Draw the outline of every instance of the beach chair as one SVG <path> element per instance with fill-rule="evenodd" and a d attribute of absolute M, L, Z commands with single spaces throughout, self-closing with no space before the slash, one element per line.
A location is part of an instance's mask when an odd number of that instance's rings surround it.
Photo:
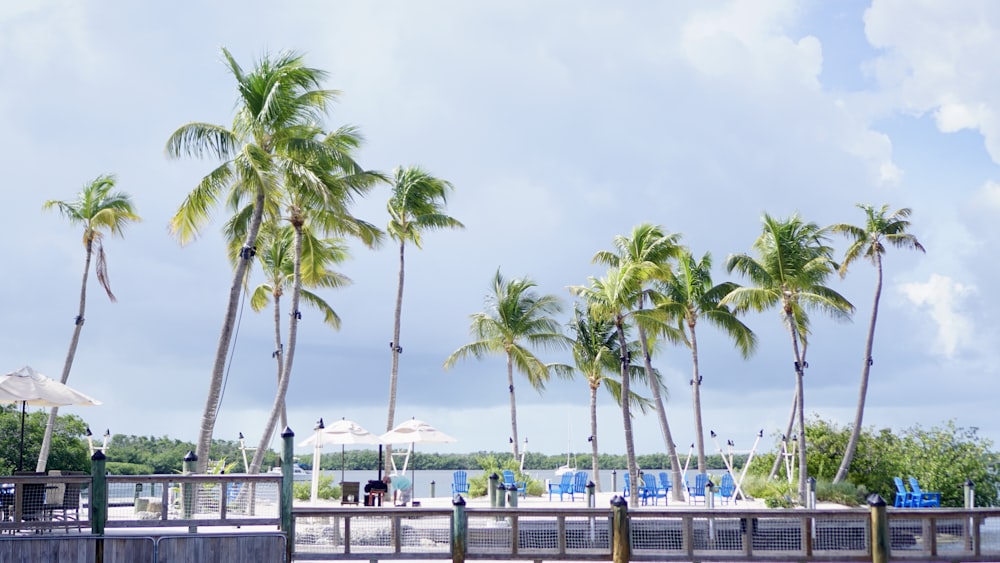
<path fill-rule="evenodd" d="M 672 488 L 672 482 L 667 472 L 659 472 L 658 476 L 659 478 L 659 486 L 663 489 L 664 495 L 665 500 Z"/>
<path fill-rule="evenodd" d="M 573 499 L 573 473 L 566 472 L 562 475 L 560 483 L 549 483 L 548 487 L 549 499 L 551 502 L 553 494 L 558 493 L 560 502 L 563 500 L 563 494 L 569 494 Z"/>
<path fill-rule="evenodd" d="M 573 483 L 573 493 L 578 494 L 585 495 L 588 481 L 588 473 L 585 471 L 579 471 L 574 474 Z M 572 496 L 571 494 L 571 500 L 575 500 Z"/>
<path fill-rule="evenodd" d="M 918 507 L 940 507 L 941 497 L 941 492 L 926 492 L 921 489 L 916 478 L 909 477 L 910 488 L 912 493 L 911 506 Z"/>
<path fill-rule="evenodd" d="M 462 493 L 469 494 L 469 486 L 467 478 L 467 472 L 463 470 L 458 470 L 453 472 L 453 481 L 451 486 L 452 490 L 452 495 Z"/>
<path fill-rule="evenodd" d="M 725 473 L 722 477 L 719 487 L 719 495 L 723 504 L 728 504 L 730 499 L 733 499 L 735 504 L 734 494 L 735 492 L 735 481 L 730 473 Z"/>
<path fill-rule="evenodd" d="M 656 476 L 652 474 L 646 473 L 642 475 L 643 479 L 643 486 L 640 490 L 641 503 L 644 505 L 648 504 L 650 498 L 655 506 L 659 498 L 663 497 L 666 502 L 666 493 L 664 489 L 657 484 Z"/>
<path fill-rule="evenodd" d="M 704 473 L 698 473 L 695 478 L 694 485 L 688 488 L 688 498 L 689 504 L 698 504 L 700 497 L 700 501 L 703 505 L 706 502 L 705 491 L 706 486 L 709 480 L 708 475 Z"/>
<path fill-rule="evenodd" d="M 508 488 L 513 484 L 522 498 L 526 498 L 526 481 L 521 481 L 519 482 L 515 480 L 516 478 L 515 473 L 511 470 L 502 470 L 504 486 Z"/>
<path fill-rule="evenodd" d="M 899 477 L 894 477 L 894 481 L 896 489 L 895 498 L 893 506 L 898 508 L 901 507 L 912 507 L 912 496 L 911 492 L 907 490 L 902 479 Z"/>
<path fill-rule="evenodd" d="M 624 474 L 624 486 L 622 496 L 626 498 L 630 496 L 630 476 L 627 470 Z"/>

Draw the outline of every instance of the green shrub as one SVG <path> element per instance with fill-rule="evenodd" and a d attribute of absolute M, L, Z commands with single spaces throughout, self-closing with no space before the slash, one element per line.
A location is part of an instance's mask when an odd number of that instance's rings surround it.
<path fill-rule="evenodd" d="M 486 496 L 488 492 L 488 484 L 489 476 L 494 473 L 501 477 L 503 469 L 514 471 L 516 481 L 526 481 L 526 491 L 528 495 L 538 496 L 542 494 L 543 484 L 537 480 L 532 479 L 529 475 L 520 471 L 520 463 L 512 458 L 502 463 L 494 453 L 475 458 L 477 462 L 483 470 L 483 474 L 469 479 L 469 497 L 476 497 Z"/>
<path fill-rule="evenodd" d="M 333 476 L 321 475 L 319 479 L 318 488 L 318 498 L 326 500 L 341 498 L 341 486 L 333 486 Z M 311 482 L 300 481 L 293 484 L 293 495 L 296 500 L 301 500 L 305 501 L 311 499 Z"/>

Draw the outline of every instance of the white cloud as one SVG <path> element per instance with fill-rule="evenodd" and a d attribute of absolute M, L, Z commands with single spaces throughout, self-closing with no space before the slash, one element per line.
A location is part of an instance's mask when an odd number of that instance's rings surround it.
<path fill-rule="evenodd" d="M 968 347 L 975 334 L 972 320 L 961 311 L 965 298 L 976 293 L 976 288 L 956 281 L 949 277 L 933 273 L 926 283 L 913 282 L 901 284 L 900 289 L 911 302 L 927 311 L 931 319 L 936 325 L 936 337 L 931 349 L 948 358 L 954 357 L 960 348 Z"/>

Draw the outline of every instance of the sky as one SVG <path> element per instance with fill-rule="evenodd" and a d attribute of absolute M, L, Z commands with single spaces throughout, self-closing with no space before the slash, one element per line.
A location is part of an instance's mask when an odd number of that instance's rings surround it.
<path fill-rule="evenodd" d="M 695 254 L 712 253 L 717 281 L 746 281 L 726 274 L 724 262 L 731 253 L 750 253 L 764 213 L 825 224 L 864 222 L 858 203 L 913 209 L 911 230 L 927 253 L 889 249 L 864 425 L 898 430 L 954 423 L 999 441 L 1000 349 L 996 345 L 1000 304 L 987 290 L 1000 273 L 995 256 L 1000 230 L 1000 4 L 989 1 L 936 2 L 915 0 L 615 2 L 582 1 L 170 2 L 41 0 L 0 5 L 0 145 L 5 223 L 0 372 L 26 365 L 58 378 L 73 329 L 84 261 L 80 229 L 41 207 L 49 199 L 72 200 L 83 186 L 102 174 L 114 174 L 144 220 L 104 243 L 115 304 L 91 281 L 84 329 L 68 384 L 101 400 L 102 406 L 62 408 L 102 432 L 196 440 L 231 279 L 220 231 L 226 215 L 220 208 L 197 241 L 181 246 L 167 231 L 169 218 L 216 161 L 166 158 L 164 146 L 171 133 L 189 121 L 230 125 L 237 94 L 220 52 L 225 46 L 246 70 L 266 54 L 300 51 L 308 65 L 330 73 L 324 86 L 341 92 L 325 126 L 357 125 L 366 139 L 356 158 L 373 171 L 417 164 L 455 186 L 446 208 L 466 229 L 429 233 L 421 250 L 408 248 L 396 422 L 416 417 L 457 438 L 456 443 L 422 446 L 425 452 L 507 451 L 510 419 L 504 359 L 468 360 L 445 372 L 443 361 L 470 340 L 470 315 L 483 310 L 493 273 L 532 279 L 541 293 L 559 296 L 567 323 L 574 300 L 568 289 L 605 274 L 590 258 L 642 222 L 679 234 Z M 304 308 L 289 394 L 289 427 L 303 439 L 318 421 L 346 417 L 377 433 L 385 431 L 398 251 L 392 243 L 372 251 L 352 243 L 351 258 L 339 268 L 354 284 L 322 294 L 344 321 L 339 333 L 322 324 L 319 313 Z M 761 340 L 756 355 L 745 361 L 725 338 L 706 325 L 699 331 L 705 428 L 747 452 L 761 429 L 768 449 L 790 415 L 794 378 L 788 334 L 774 311 L 744 318 Z M 839 322 L 814 313 L 805 384 L 806 413 L 846 426 L 853 419 L 875 278 L 871 264 L 859 262 L 829 284 L 857 306 L 852 322 Z M 276 387 L 272 317 L 246 307 L 241 314 L 215 435 L 232 441 L 241 432 L 257 443 Z M 587 450 L 589 395 L 585 381 L 551 381 L 540 394 L 517 375 L 518 425 L 529 451 L 555 454 Z M 668 385 L 667 416 L 681 456 L 694 439 L 688 351 L 665 345 L 653 359 Z M 599 444 L 605 453 L 624 453 L 621 413 L 604 392 L 599 395 Z M 637 453 L 666 450 L 655 415 L 635 417 Z M 357 216 L 384 227 L 389 186 L 380 186 L 353 208 Z M 542 360 L 571 362 L 569 353 L 538 351 Z M 841 257 L 846 240 L 830 239 Z"/>

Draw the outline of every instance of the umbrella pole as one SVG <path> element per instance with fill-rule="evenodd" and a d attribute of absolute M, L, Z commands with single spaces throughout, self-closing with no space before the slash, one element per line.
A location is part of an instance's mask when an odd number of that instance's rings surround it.
<path fill-rule="evenodd" d="M 345 447 L 342 443 L 342 478 L 341 482 L 342 484 L 345 480 L 346 459 L 345 454 Z"/>
<path fill-rule="evenodd" d="M 378 467 L 378 478 L 380 482 L 382 478 L 383 453 L 383 445 L 379 444 Z"/>
<path fill-rule="evenodd" d="M 25 419 L 25 415 L 26 401 L 22 401 L 21 425 L 20 426 L 20 445 L 18 467 L 18 471 L 23 470 L 24 436 Z"/>

